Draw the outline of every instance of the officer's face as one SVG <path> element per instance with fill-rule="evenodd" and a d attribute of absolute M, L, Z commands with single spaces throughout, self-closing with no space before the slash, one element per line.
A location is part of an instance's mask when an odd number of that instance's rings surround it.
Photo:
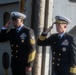
<path fill-rule="evenodd" d="M 58 33 L 62 33 L 66 31 L 67 25 L 68 24 L 56 23 L 56 29 Z"/>
<path fill-rule="evenodd" d="M 14 27 L 16 27 L 16 28 L 21 26 L 23 24 L 23 20 L 21 19 L 14 19 L 13 22 Z"/>

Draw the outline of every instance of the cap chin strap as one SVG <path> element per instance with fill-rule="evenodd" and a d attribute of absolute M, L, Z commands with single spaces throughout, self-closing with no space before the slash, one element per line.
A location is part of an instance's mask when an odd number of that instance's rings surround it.
<path fill-rule="evenodd" d="M 61 20 L 56 20 L 55 24 L 56 23 L 68 24 L 68 22 Z"/>

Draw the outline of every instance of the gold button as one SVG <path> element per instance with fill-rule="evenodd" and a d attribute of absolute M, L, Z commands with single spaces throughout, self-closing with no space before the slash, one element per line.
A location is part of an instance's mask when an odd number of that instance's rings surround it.
<path fill-rule="evenodd" d="M 18 45 L 15 46 L 18 47 Z"/>
<path fill-rule="evenodd" d="M 24 40 L 20 41 L 23 43 L 24 43 Z"/>
<path fill-rule="evenodd" d="M 12 45 L 11 45 L 12 47 L 14 46 Z"/>
<path fill-rule="evenodd" d="M 60 57 L 61 53 L 59 53 L 59 55 Z"/>
<path fill-rule="evenodd" d="M 56 65 L 59 66 L 59 64 Z"/>
<path fill-rule="evenodd" d="M 55 54 L 55 52 L 52 53 Z"/>
<path fill-rule="evenodd" d="M 18 52 L 18 50 L 15 51 Z"/>
<path fill-rule="evenodd" d="M 60 59 L 57 60 L 60 61 Z"/>
<path fill-rule="evenodd" d="M 51 63 L 54 64 L 54 62 Z"/>
<path fill-rule="evenodd" d="M 55 57 L 52 58 L 55 59 Z"/>
<path fill-rule="evenodd" d="M 18 58 L 18 56 L 15 57 Z"/>

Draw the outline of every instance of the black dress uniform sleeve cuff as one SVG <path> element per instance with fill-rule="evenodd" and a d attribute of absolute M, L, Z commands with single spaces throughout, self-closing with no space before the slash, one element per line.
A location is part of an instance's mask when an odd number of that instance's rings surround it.
<path fill-rule="evenodd" d="M 44 36 L 46 36 L 48 34 L 44 32 L 43 31 L 41 35 Z"/>
<path fill-rule="evenodd" d="M 29 67 L 33 67 L 33 62 L 31 62 L 26 65 Z"/>

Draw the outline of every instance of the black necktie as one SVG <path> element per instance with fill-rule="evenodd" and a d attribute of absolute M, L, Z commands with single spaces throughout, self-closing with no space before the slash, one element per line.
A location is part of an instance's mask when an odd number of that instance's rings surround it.
<path fill-rule="evenodd" d="M 59 34 L 58 38 L 61 39 L 61 36 Z"/>
<path fill-rule="evenodd" d="M 17 34 L 19 31 L 17 28 L 16 30 Z"/>

